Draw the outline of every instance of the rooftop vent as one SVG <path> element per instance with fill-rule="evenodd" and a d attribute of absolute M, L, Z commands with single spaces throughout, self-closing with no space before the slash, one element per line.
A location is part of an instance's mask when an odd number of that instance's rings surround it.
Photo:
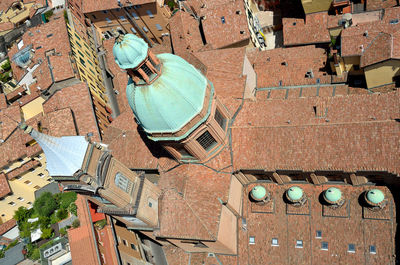
<path fill-rule="evenodd" d="M 391 19 L 389 23 L 392 24 L 398 24 L 399 23 L 399 19 L 392 19 L 392 21 Z"/>
<path fill-rule="evenodd" d="M 314 75 L 312 69 L 310 69 L 310 70 L 306 72 L 305 77 L 306 78 L 314 78 Z"/>
<path fill-rule="evenodd" d="M 368 31 L 366 30 L 363 34 L 364 37 L 368 37 Z"/>
<path fill-rule="evenodd" d="M 295 206 L 299 206 L 304 205 L 307 200 L 307 199 L 303 191 L 300 187 L 296 186 L 292 186 L 287 190 L 285 194 L 288 201 Z"/>

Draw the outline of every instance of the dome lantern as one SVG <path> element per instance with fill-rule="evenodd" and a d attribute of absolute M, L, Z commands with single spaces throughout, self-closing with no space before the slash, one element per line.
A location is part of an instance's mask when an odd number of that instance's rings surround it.
<path fill-rule="evenodd" d="M 371 189 L 365 193 L 365 201 L 370 205 L 368 206 L 383 208 L 386 202 L 384 193 L 381 190 L 377 189 Z"/>
<path fill-rule="evenodd" d="M 303 205 L 306 201 L 306 197 L 303 191 L 304 190 L 297 186 L 291 186 L 286 192 L 286 197 L 288 201 L 295 205 Z"/>
<path fill-rule="evenodd" d="M 339 206 L 343 205 L 344 201 L 342 198 L 342 194 L 340 189 L 335 187 L 331 187 L 324 191 L 323 196 L 326 202 L 333 206 Z"/>
<path fill-rule="evenodd" d="M 259 202 L 268 202 L 270 199 L 270 195 L 268 191 L 267 191 L 265 187 L 258 185 L 254 187 L 253 187 L 251 191 L 250 192 L 250 196 L 254 201 Z"/>

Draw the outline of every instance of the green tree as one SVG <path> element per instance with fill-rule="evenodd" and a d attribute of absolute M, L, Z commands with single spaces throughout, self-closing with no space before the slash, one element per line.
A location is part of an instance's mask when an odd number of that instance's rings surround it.
<path fill-rule="evenodd" d="M 48 228 L 48 227 L 50 224 L 50 217 L 46 216 L 40 216 L 39 219 L 39 224 L 41 229 Z"/>
<path fill-rule="evenodd" d="M 27 222 L 25 222 L 19 225 L 20 235 L 21 238 L 30 238 L 31 234 L 31 224 Z"/>
<path fill-rule="evenodd" d="M 56 208 L 57 210 L 57 203 L 56 201 L 50 192 L 44 192 L 39 198 L 35 200 L 34 205 L 34 210 L 41 216 L 49 216 L 53 213 Z"/>
<path fill-rule="evenodd" d="M 59 232 L 61 236 L 65 236 L 67 233 L 66 229 L 65 228 L 61 228 L 59 231 Z"/>
<path fill-rule="evenodd" d="M 30 217 L 31 213 L 31 211 L 26 208 L 22 206 L 20 206 L 16 212 L 15 210 L 14 219 L 18 222 L 24 222 Z"/>
<path fill-rule="evenodd" d="M 77 194 L 74 192 L 62 192 L 64 193 L 57 194 L 57 199 L 59 203 L 61 209 L 67 209 L 68 208 L 70 204 L 75 202 L 77 198 Z"/>
<path fill-rule="evenodd" d="M 66 209 L 61 208 L 61 210 L 60 208 L 57 212 L 57 217 L 60 221 L 61 220 L 65 219 L 68 215 L 68 213 Z"/>
<path fill-rule="evenodd" d="M 76 217 L 77 215 L 77 205 L 75 203 L 71 203 L 68 208 L 68 210 L 70 213 L 75 215 Z"/>
<path fill-rule="evenodd" d="M 73 227 L 76 228 L 80 226 L 80 222 L 79 219 L 75 219 L 72 224 Z"/>
<path fill-rule="evenodd" d="M 50 17 L 53 15 L 53 12 L 54 11 L 50 10 L 46 12 L 45 11 L 44 15 L 47 22 L 48 22 Z"/>
<path fill-rule="evenodd" d="M 11 69 L 11 65 L 9 60 L 7 60 L 1 67 L 5 72 L 9 71 Z"/>
<path fill-rule="evenodd" d="M 44 228 L 46 229 L 41 229 L 42 233 L 41 238 L 46 239 L 50 238 L 52 237 L 53 229 L 51 228 Z"/>

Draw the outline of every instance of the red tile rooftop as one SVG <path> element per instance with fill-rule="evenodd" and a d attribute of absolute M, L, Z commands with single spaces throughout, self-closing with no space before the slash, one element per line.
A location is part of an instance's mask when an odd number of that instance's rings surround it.
<path fill-rule="evenodd" d="M 324 49 L 313 46 L 303 46 L 305 47 L 282 48 L 259 52 L 249 52 L 249 60 L 253 63 L 255 72 L 257 73 L 257 87 L 261 88 L 268 87 L 273 87 L 301 85 L 308 85 L 325 84 L 331 82 L 331 76 L 325 71 L 327 55 Z"/>
<path fill-rule="evenodd" d="M 70 246 L 71 255 L 73 264 L 97 265 L 99 263 L 95 246 L 96 243 L 94 235 L 92 232 L 92 224 L 90 220 L 87 204 L 85 197 L 79 194 L 76 201 L 78 217 L 81 225 L 77 228 L 71 229 L 68 230 L 68 238 Z"/>
<path fill-rule="evenodd" d="M 231 177 L 230 174 L 222 174 L 201 165 L 181 165 L 178 169 L 166 174 L 164 177 L 173 178 L 180 178 L 182 190 L 171 190 L 168 186 L 162 197 L 160 204 L 160 230 L 156 232 L 158 236 L 168 236 L 176 238 L 186 238 L 193 239 L 216 240 L 219 225 L 221 209 L 222 205 L 219 200 L 227 201 Z M 186 230 L 181 228 L 186 226 Z M 160 186 L 161 190 L 165 188 Z M 175 181 L 174 185 L 178 184 Z"/>
<path fill-rule="evenodd" d="M 179 56 L 185 55 L 186 52 L 194 52 L 198 51 L 203 47 L 203 43 L 200 32 L 199 27 L 199 22 L 188 13 L 187 12 L 179 11 L 170 19 L 170 27 L 171 37 L 173 49 L 175 54 Z"/>
<path fill-rule="evenodd" d="M 11 22 L 2 22 L 4 23 L 0 23 L 0 32 L 8 30 L 12 30 L 14 28 L 14 24 Z"/>
<path fill-rule="evenodd" d="M 251 37 L 248 28 L 246 15 L 244 10 L 243 1 L 236 0 L 223 5 L 209 5 L 205 10 L 201 12 L 204 17 L 201 22 L 202 24 L 206 42 L 211 45 L 213 49 L 217 49 L 225 47 L 245 41 Z"/>
<path fill-rule="evenodd" d="M 298 183 L 281 185 L 266 183 L 256 183 L 263 186 L 270 192 L 272 200 L 264 206 L 257 207 L 248 198 L 249 191 L 257 184 L 249 184 L 244 190 L 243 197 L 243 219 L 239 219 L 239 225 L 243 227 L 242 220 L 244 219 L 247 227 L 239 230 L 239 259 L 245 264 L 361 264 L 390 264 L 394 262 L 394 241 L 393 230 L 396 224 L 394 201 L 390 190 L 385 187 L 369 186 L 363 186 L 357 187 L 349 185 L 323 185 L 319 186 Z M 388 202 L 385 208 L 376 212 L 373 217 L 370 210 L 360 204 L 359 199 L 363 193 L 370 188 L 377 188 L 383 191 Z M 332 186 L 340 188 L 345 202 L 343 206 L 334 210 L 321 204 L 321 192 Z M 283 199 L 285 190 L 294 185 L 301 187 L 307 197 L 307 203 L 303 206 L 297 208 L 286 204 Z M 370 246 L 375 246 L 377 253 L 370 253 Z M 327 250 L 322 249 L 322 242 L 327 242 Z M 349 251 L 349 244 L 354 244 L 354 252 Z M 254 237 L 254 244 L 249 244 L 250 237 Z M 274 237 L 276 245 L 271 244 Z M 317 230 L 321 233 L 317 237 Z M 297 241 L 301 241 L 297 247 Z"/>
<path fill-rule="evenodd" d="M 22 36 L 23 44 L 22 49 L 31 44 L 34 51 L 32 61 L 29 66 L 31 68 L 41 60 L 41 64 L 35 71 L 33 75 L 37 80 L 36 86 L 46 89 L 52 84 L 52 74 L 55 82 L 75 77 L 71 65 L 71 61 L 69 55 L 71 51 L 66 25 L 62 15 L 57 15 L 49 22 L 32 28 Z M 25 75 L 26 70 L 21 68 L 11 59 L 13 74 L 18 81 Z M 16 43 L 11 48 L 8 55 L 12 58 L 19 50 Z M 47 60 L 46 56 L 48 55 L 49 61 Z M 63 45 L 58 44 L 63 43 Z"/>
<path fill-rule="evenodd" d="M 328 29 L 328 14 L 325 12 L 321 12 L 319 13 L 307 14 L 305 19 L 293 18 L 283 18 L 282 21 L 283 27 L 283 31 L 284 45 L 301 45 L 308 44 L 327 43 L 331 41 Z"/>
<path fill-rule="evenodd" d="M 307 171 L 322 170 L 341 170 L 349 172 L 357 170 L 372 170 L 387 171 L 396 174 L 400 174 L 400 162 L 399 158 L 400 146 L 391 144 L 400 142 L 400 125 L 394 119 L 399 116 L 399 91 L 380 95 L 351 95 L 342 97 L 324 98 L 313 98 L 277 100 L 261 102 L 246 102 L 232 127 L 232 134 L 233 164 L 235 169 L 246 168 L 252 168 L 273 170 L 280 169 L 295 169 Z"/>
<path fill-rule="evenodd" d="M 367 0 L 366 3 L 366 9 L 367 11 L 378 10 L 385 8 L 388 8 L 396 6 L 398 3 L 398 1 L 394 0 L 387 0 L 383 1 L 379 0 Z"/>
<path fill-rule="evenodd" d="M 12 228 L 17 225 L 16 220 L 14 219 L 10 219 L 10 220 L 2 224 L 0 224 L 0 235 L 2 235 L 8 231 Z"/>
<path fill-rule="evenodd" d="M 102 0 L 101 4 L 102 5 L 98 4 L 97 0 L 83 0 L 81 1 L 77 0 L 77 4 L 79 3 L 80 7 L 77 5 L 82 11 L 84 13 L 88 13 L 98 11 L 120 8 L 119 3 L 118 1 L 114 0 Z M 133 0 L 131 1 L 123 0 L 119 2 L 124 6 L 124 7 L 134 5 L 141 5 L 155 2 L 155 0 Z"/>
<path fill-rule="evenodd" d="M 7 195 L 11 192 L 11 190 L 8 183 L 6 176 L 4 173 L 0 173 L 0 198 L 2 198 Z M 1 226 L 0 225 L 0 229 L 6 229 Z"/>

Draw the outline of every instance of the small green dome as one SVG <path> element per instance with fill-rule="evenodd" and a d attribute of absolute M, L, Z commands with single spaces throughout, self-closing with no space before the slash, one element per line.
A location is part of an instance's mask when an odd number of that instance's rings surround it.
<path fill-rule="evenodd" d="M 367 192 L 367 199 L 371 202 L 375 204 L 378 204 L 382 202 L 385 198 L 385 197 L 382 191 L 377 189 L 372 189 Z"/>
<path fill-rule="evenodd" d="M 325 191 L 325 197 L 328 201 L 333 202 L 338 202 L 341 198 L 341 193 L 340 189 L 333 187 L 329 188 Z"/>
<path fill-rule="evenodd" d="M 294 186 L 292 187 L 291 187 L 287 190 L 287 194 L 290 199 L 294 201 L 296 201 L 302 198 L 303 194 L 303 190 L 300 187 Z"/>
<path fill-rule="evenodd" d="M 113 53 L 115 61 L 120 68 L 125 69 L 135 68 L 147 57 L 148 51 L 148 44 L 142 39 L 132 34 L 127 34 L 125 35 L 121 35 L 117 38 L 115 43 L 113 47 Z"/>
<path fill-rule="evenodd" d="M 258 199 L 259 200 L 263 199 L 266 195 L 266 189 L 262 186 L 256 186 L 251 190 L 251 194 L 254 199 Z"/>
<path fill-rule="evenodd" d="M 131 79 L 129 79 L 126 92 L 129 104 L 140 124 L 147 133 L 173 133 L 178 131 L 202 111 L 205 98 L 208 81 L 196 68 L 178 56 L 171 54 L 160 54 L 156 56 L 162 62 L 162 68 L 160 76 L 152 83 L 148 85 L 135 85 Z M 195 129 L 197 125 L 193 125 L 192 129 Z M 210 109 L 211 104 L 207 103 Z"/>

